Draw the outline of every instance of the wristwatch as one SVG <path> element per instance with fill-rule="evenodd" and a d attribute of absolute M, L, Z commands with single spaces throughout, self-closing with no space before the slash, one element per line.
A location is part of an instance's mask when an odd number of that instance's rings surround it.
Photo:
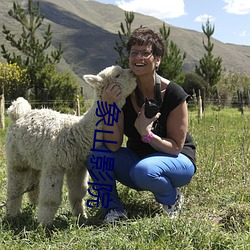
<path fill-rule="evenodd" d="M 146 136 L 142 136 L 141 139 L 144 143 L 149 143 L 153 137 L 153 133 L 151 132 Z"/>

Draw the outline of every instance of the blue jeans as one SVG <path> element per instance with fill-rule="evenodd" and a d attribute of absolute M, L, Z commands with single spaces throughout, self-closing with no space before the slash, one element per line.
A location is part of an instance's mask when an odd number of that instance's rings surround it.
<path fill-rule="evenodd" d="M 98 175 L 99 179 L 98 183 L 108 185 L 112 185 L 112 190 L 110 193 L 108 206 L 104 208 L 106 214 L 111 209 L 115 209 L 118 211 L 124 211 L 124 208 L 120 201 L 117 191 L 116 184 L 116 180 L 129 187 L 139 191 L 149 191 L 153 193 L 157 202 L 164 204 L 171 205 L 175 203 L 176 195 L 176 187 L 180 187 L 189 183 L 195 171 L 195 167 L 189 158 L 182 154 L 175 156 L 159 153 L 152 154 L 142 159 L 138 158 L 135 153 L 128 148 L 121 147 L 117 152 L 102 152 L 94 151 L 87 157 L 87 167 L 92 178 L 92 179 L 96 179 Z M 109 178 L 100 178 L 100 171 L 102 176 L 103 175 L 99 168 L 98 168 L 92 163 L 99 159 L 104 157 L 104 159 L 113 158 L 113 171 L 108 171 Z M 97 149 L 108 150 L 104 145 Z M 100 194 L 100 198 L 105 191 L 101 189 Z"/>

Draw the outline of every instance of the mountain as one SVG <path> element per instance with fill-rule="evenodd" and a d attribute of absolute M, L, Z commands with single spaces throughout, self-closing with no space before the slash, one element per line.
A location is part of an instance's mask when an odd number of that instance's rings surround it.
<path fill-rule="evenodd" d="M 51 24 L 53 35 L 53 47 L 57 49 L 60 42 L 64 50 L 63 59 L 60 64 L 60 70 L 70 70 L 79 77 L 79 82 L 83 85 L 82 74 L 95 74 L 108 66 L 115 64 L 115 61 L 119 58 L 118 54 L 114 49 L 115 41 L 119 41 L 117 33 L 120 28 L 120 23 L 124 21 L 125 16 L 123 10 L 114 5 L 100 3 L 95 1 L 75 0 L 40 0 L 40 10 L 45 16 L 43 24 L 39 29 L 40 34 L 45 31 L 47 27 L 46 25 Z M 184 72 L 192 71 L 206 52 L 203 47 L 202 39 L 205 38 L 203 33 L 192 30 L 184 29 L 167 24 L 170 28 L 170 39 L 174 41 L 183 52 L 185 51 L 187 55 L 183 66 Z M 213 52 L 215 56 L 221 56 L 223 61 L 223 69 L 230 71 L 245 72 L 250 74 L 250 46 L 226 44 L 212 38 L 214 45 Z M 2 0 L 0 3 L 0 10 L 1 24 L 5 24 L 7 28 L 19 34 L 20 30 L 20 25 L 8 16 L 8 11 L 13 7 L 13 2 L 9 0 Z M 135 13 L 135 17 L 132 28 L 136 28 L 140 26 L 147 26 L 156 31 L 163 26 L 163 21 L 153 17 Z M 84 84 L 85 93 L 86 97 L 91 96 L 91 90 Z M 0 44 L 4 44 L 8 47 L 2 34 L 0 37 Z M 27 4 L 27 0 L 19 0 L 19 3 L 24 6 Z M 1 57 L 0 61 L 4 61 Z"/>

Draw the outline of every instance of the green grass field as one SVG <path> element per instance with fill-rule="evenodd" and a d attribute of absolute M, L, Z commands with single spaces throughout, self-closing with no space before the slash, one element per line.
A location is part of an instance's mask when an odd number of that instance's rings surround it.
<path fill-rule="evenodd" d="M 219 112 L 209 108 L 202 119 L 198 120 L 196 111 L 191 111 L 189 122 L 190 131 L 197 145 L 197 172 L 189 185 L 181 189 L 185 196 L 185 202 L 180 217 L 175 220 L 170 220 L 162 215 L 152 195 L 148 192 L 137 192 L 118 184 L 121 198 L 130 216 L 130 220 L 105 226 L 100 223 L 102 216 L 100 209 L 94 208 L 88 208 L 88 220 L 81 224 L 77 219 L 72 217 L 67 199 L 67 191 L 65 187 L 63 201 L 56 216 L 53 230 L 49 231 L 37 225 L 35 221 L 37 210 L 29 206 L 25 196 L 22 214 L 16 219 L 10 222 L 5 220 L 6 178 L 6 167 L 4 145 L 6 131 L 0 131 L 0 216 L 1 220 L 0 227 L 0 249 L 115 249 L 136 249 L 140 250 L 149 249 L 166 249 L 171 250 L 182 249 L 250 249 L 250 110 L 246 110 L 243 116 L 237 109 L 224 109 Z"/>

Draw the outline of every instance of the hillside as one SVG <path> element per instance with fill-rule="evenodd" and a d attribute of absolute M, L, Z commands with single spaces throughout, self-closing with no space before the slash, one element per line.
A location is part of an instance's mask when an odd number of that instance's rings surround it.
<path fill-rule="evenodd" d="M 72 70 L 79 78 L 79 82 L 83 83 L 82 78 L 82 74 L 95 74 L 107 66 L 113 65 L 118 58 L 118 54 L 114 49 L 115 41 L 120 41 L 116 33 L 120 28 L 120 23 L 124 21 L 124 11 L 113 5 L 99 3 L 94 1 L 72 0 L 40 0 L 40 10 L 45 16 L 44 26 L 39 31 L 44 31 L 47 24 L 51 23 L 53 34 L 53 45 L 57 48 L 59 43 L 62 43 L 64 52 L 62 61 L 59 67 L 63 70 Z M 203 34 L 204 33 L 175 27 L 170 25 L 171 29 L 170 35 L 170 39 L 174 41 L 182 51 L 186 52 L 187 56 L 184 62 L 184 71 L 192 71 L 205 52 L 202 44 Z M 243 46 L 223 43 L 217 40 L 213 39 L 215 56 L 221 56 L 223 60 L 223 69 L 227 70 L 250 73 L 250 46 Z M 11 30 L 15 30 L 17 34 L 21 27 L 9 17 L 7 12 L 12 8 L 12 1 L 8 0 L 1 0 L 0 7 L 1 27 L 3 23 Z M 162 27 L 163 22 L 155 18 L 135 13 L 135 19 L 133 23 L 133 28 L 139 27 L 140 25 L 147 26 L 157 31 Z M 0 36 L 0 45 L 7 42 Z M 86 88 L 86 95 L 88 96 L 89 88 Z M 18 3 L 26 3 L 27 1 L 22 0 Z M 0 58 L 1 62 L 4 59 Z"/>

